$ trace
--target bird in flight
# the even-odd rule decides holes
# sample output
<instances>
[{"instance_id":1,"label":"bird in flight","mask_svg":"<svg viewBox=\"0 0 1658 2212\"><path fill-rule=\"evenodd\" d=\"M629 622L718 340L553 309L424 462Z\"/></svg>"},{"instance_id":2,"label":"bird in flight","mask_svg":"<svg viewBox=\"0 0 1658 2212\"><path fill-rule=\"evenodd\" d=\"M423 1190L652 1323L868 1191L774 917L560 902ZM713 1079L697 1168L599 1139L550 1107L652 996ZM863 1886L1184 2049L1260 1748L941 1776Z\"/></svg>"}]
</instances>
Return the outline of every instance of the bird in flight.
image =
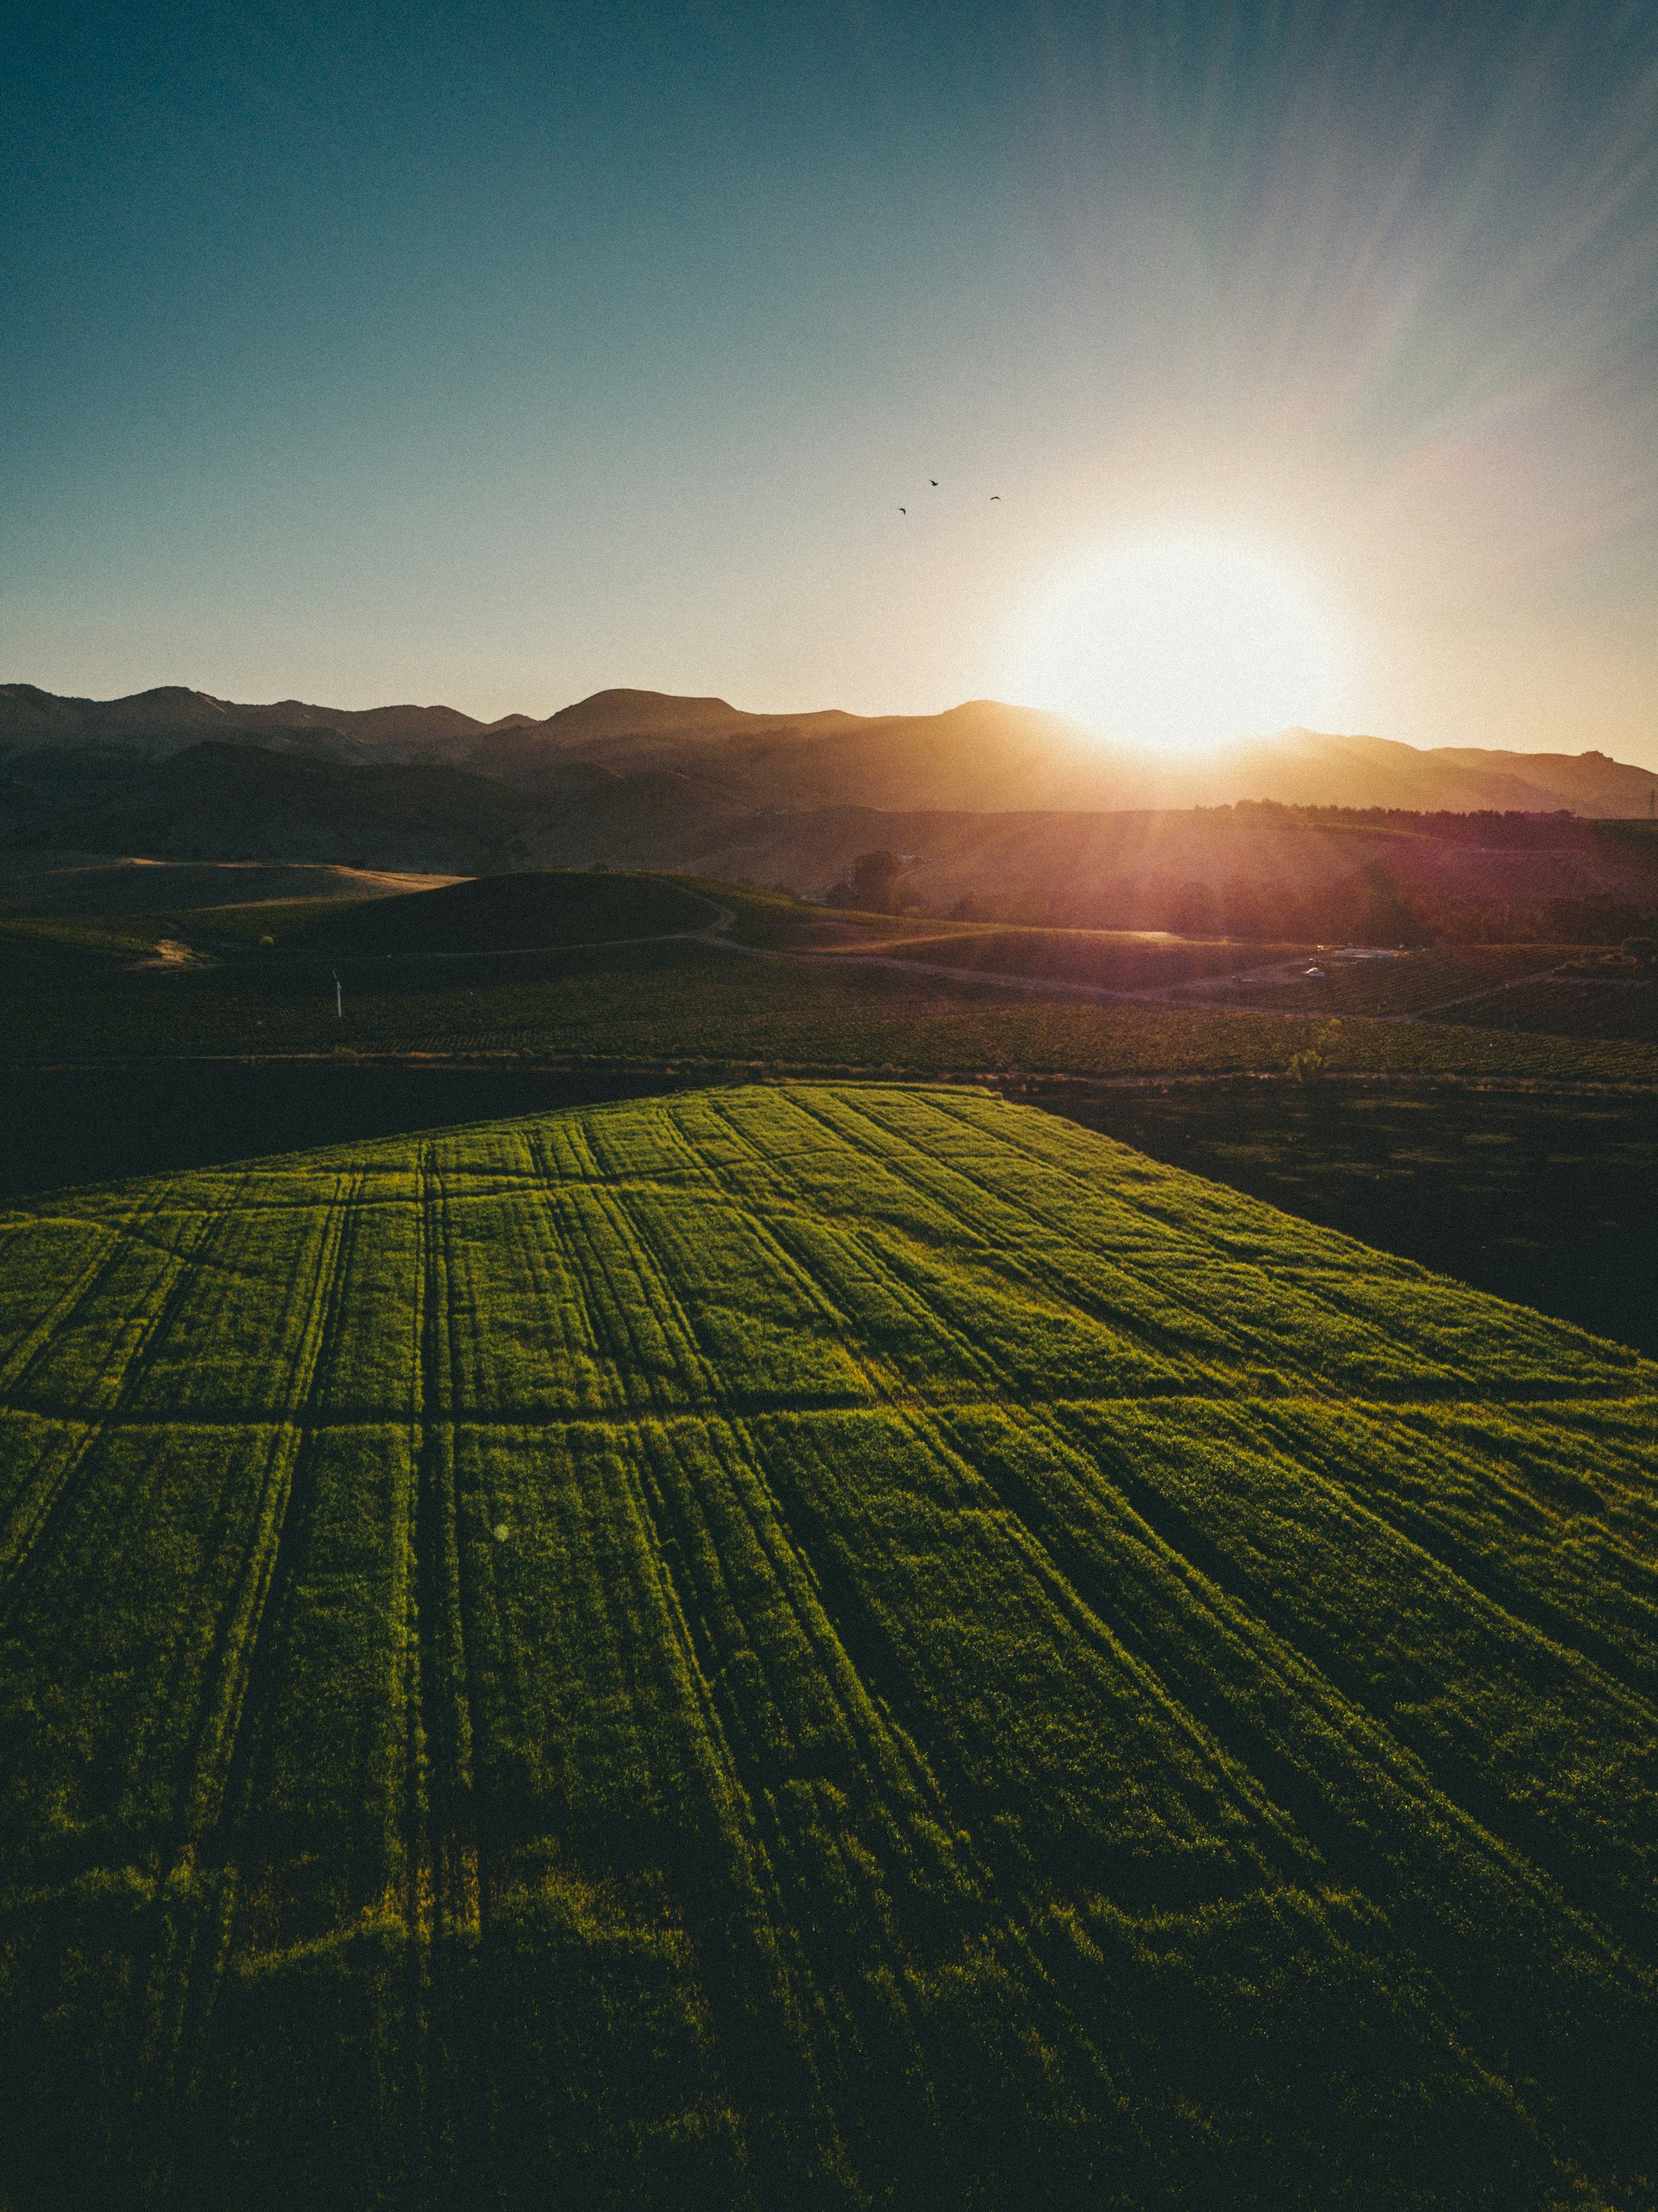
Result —
<instances>
[{"instance_id":1,"label":"bird in flight","mask_svg":"<svg viewBox=\"0 0 1658 2212\"><path fill-rule=\"evenodd\" d=\"M930 483L933 488L938 488L938 480L933 479L929 479Z\"/></svg>"},{"instance_id":2,"label":"bird in flight","mask_svg":"<svg viewBox=\"0 0 1658 2212\"><path fill-rule=\"evenodd\" d=\"M992 503L999 503L1000 500L1000 495L992 495L990 497Z\"/></svg>"},{"instance_id":3,"label":"bird in flight","mask_svg":"<svg viewBox=\"0 0 1658 2212\"><path fill-rule=\"evenodd\" d=\"M901 506L898 509L901 514L907 514L907 507Z\"/></svg>"}]
</instances>

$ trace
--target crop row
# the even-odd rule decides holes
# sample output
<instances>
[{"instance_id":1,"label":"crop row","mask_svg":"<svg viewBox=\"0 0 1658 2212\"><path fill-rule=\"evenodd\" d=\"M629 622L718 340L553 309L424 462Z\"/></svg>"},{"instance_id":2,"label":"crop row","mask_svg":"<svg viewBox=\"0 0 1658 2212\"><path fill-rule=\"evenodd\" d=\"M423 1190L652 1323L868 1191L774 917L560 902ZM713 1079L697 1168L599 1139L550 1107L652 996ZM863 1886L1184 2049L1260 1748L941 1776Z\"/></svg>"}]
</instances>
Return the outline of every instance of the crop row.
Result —
<instances>
[{"instance_id":1,"label":"crop row","mask_svg":"<svg viewBox=\"0 0 1658 2212\"><path fill-rule=\"evenodd\" d=\"M15 1347L0 1376L12 1403L52 1417L210 1420L291 1418L295 1364L316 1325L311 1310L271 1289L331 1269L350 1327L324 1332L306 1388L318 1419L410 1419L418 1410L507 1419L723 1406L734 1411L974 1395L1168 1397L1332 1389L1400 1401L1618 1395L1641 1368L1634 1355L1490 1300L1064 1125L965 1093L688 1092L653 1109L509 1121L428 1140L418 1179L404 1140L43 1200L26 1220L0 1224L0 1329ZM444 1361L421 1382L416 1339L422 1237L441 1249ZM677 1142L641 1139L659 1121ZM1101 1170L1078 1174L1078 1146Z\"/></svg>"},{"instance_id":2,"label":"crop row","mask_svg":"<svg viewBox=\"0 0 1658 2212\"><path fill-rule=\"evenodd\" d=\"M1582 979L1566 976L1541 978L1467 1007L1448 1011L1446 1018L1507 1030L1546 1031L1567 1039L1617 1041L1648 1048L1658 1042L1658 983L1649 978L1640 981Z\"/></svg>"},{"instance_id":3,"label":"crop row","mask_svg":"<svg viewBox=\"0 0 1658 2212\"><path fill-rule=\"evenodd\" d=\"M954 1093L696 1093L67 1196L2 1218L0 1840L9 1875L0 1948L10 2112L0 2126L0 2186L27 2204L65 2173L100 2203L803 2204L1544 2203L1567 2161L1603 2179L1649 2160L1658 1926L1651 1910L1655 1373L1629 1353L1474 1295L1040 1116Z\"/></svg>"}]
</instances>

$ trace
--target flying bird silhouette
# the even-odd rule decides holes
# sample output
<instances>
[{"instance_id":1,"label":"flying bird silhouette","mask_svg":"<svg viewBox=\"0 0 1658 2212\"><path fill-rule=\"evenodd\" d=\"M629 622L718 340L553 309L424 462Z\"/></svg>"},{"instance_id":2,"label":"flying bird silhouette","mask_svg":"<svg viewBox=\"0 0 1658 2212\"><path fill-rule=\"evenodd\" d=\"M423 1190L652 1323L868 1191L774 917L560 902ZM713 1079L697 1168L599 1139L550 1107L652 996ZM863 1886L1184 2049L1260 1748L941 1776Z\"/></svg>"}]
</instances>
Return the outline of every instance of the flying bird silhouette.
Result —
<instances>
[{"instance_id":1,"label":"flying bird silhouette","mask_svg":"<svg viewBox=\"0 0 1658 2212\"><path fill-rule=\"evenodd\" d=\"M901 506L898 509L901 514L907 514L907 507Z\"/></svg>"},{"instance_id":2,"label":"flying bird silhouette","mask_svg":"<svg viewBox=\"0 0 1658 2212\"><path fill-rule=\"evenodd\" d=\"M999 503L1000 500L1000 495L992 495L990 497L992 503Z\"/></svg>"},{"instance_id":3,"label":"flying bird silhouette","mask_svg":"<svg viewBox=\"0 0 1658 2212\"><path fill-rule=\"evenodd\" d=\"M933 488L938 488L938 480L933 479L929 479L930 483Z\"/></svg>"}]
</instances>

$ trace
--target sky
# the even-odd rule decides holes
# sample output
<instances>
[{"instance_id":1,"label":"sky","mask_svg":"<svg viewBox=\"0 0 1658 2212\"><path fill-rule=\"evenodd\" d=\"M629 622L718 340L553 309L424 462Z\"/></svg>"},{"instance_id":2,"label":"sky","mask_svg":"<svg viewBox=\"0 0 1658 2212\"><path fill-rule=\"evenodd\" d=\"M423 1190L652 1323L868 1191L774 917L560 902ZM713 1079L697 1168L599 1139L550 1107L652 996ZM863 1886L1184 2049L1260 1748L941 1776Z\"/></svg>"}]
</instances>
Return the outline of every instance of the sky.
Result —
<instances>
[{"instance_id":1,"label":"sky","mask_svg":"<svg viewBox=\"0 0 1658 2212\"><path fill-rule=\"evenodd\" d=\"M972 696L1032 696L1029 641L1090 569L1174 536L1254 562L1317 601L1343 642L1340 725L1411 742L1606 752L1658 767L1658 8L1640 4L1145 0L1115 5L817 0L817 4L470 4L35 7L19 0L0 29L0 679L100 697L179 682L239 700L447 702L483 716L547 711L612 684L721 696L753 708L927 712Z\"/></svg>"}]
</instances>

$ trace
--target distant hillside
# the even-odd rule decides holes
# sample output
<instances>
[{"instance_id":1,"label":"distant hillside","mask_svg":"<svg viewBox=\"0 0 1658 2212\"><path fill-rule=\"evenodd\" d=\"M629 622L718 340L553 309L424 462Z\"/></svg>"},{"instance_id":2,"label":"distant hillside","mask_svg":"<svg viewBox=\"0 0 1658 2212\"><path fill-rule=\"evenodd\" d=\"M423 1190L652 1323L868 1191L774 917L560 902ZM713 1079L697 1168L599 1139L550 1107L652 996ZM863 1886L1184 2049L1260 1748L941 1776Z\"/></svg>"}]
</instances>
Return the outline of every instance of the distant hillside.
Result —
<instances>
[{"instance_id":1,"label":"distant hillside","mask_svg":"<svg viewBox=\"0 0 1658 2212\"><path fill-rule=\"evenodd\" d=\"M1658 912L1658 827L1642 821L1594 823L1561 815L1345 813L1267 805L1149 810L882 810L859 805L756 804L729 782L665 766L615 767L554 750L521 786L438 763L352 765L207 740L155 763L126 758L84 805L53 803L39 793L0 794L9 845L190 861L282 861L478 877L522 869L617 867L782 884L817 897L846 877L859 854L884 848L902 856L899 895L936 914L965 902L987 918L1275 937L1596 940L1649 928Z\"/></svg>"},{"instance_id":2,"label":"distant hillside","mask_svg":"<svg viewBox=\"0 0 1658 2212\"><path fill-rule=\"evenodd\" d=\"M526 860L525 801L499 783L443 765L384 764L355 768L275 753L249 745L203 740L133 775L120 789L84 809L59 811L36 829L37 842L71 849L141 854L185 860L282 860L337 862L350 866L471 874L487 866L510 867Z\"/></svg>"},{"instance_id":3,"label":"distant hillside","mask_svg":"<svg viewBox=\"0 0 1658 2212\"><path fill-rule=\"evenodd\" d=\"M973 701L932 716L861 717L835 709L764 715L720 700L613 688L538 720L517 714L488 725L445 706L336 709L295 701L248 706L170 686L109 702L62 698L26 684L0 686L0 774L39 785L41 753L97 755L112 749L160 758L210 736L350 761L445 762L537 793L557 790L572 765L598 768L623 777L647 771L690 778L709 807L864 805L887 810L1171 810L1248 800L1418 810L1570 811L1590 817L1645 817L1658 775L1591 750L1573 756L1449 747L1423 750L1376 737L1291 730L1237 745L1205 762L1162 764L1101 741L1063 717L991 701Z\"/></svg>"},{"instance_id":4,"label":"distant hillside","mask_svg":"<svg viewBox=\"0 0 1658 2212\"><path fill-rule=\"evenodd\" d=\"M313 747L353 758L398 750L437 752L501 726L486 724L449 707L393 706L365 710L327 708L291 700L263 706L230 702L183 686L166 686L107 702L59 696L27 684L0 685L0 746L129 744L158 758L208 737L254 738L269 745L308 738Z\"/></svg>"},{"instance_id":5,"label":"distant hillside","mask_svg":"<svg viewBox=\"0 0 1658 2212\"><path fill-rule=\"evenodd\" d=\"M548 720L471 743L469 763L533 789L556 764L582 759L620 770L675 769L752 801L794 807L855 805L891 809L1118 811L1224 805L1243 800L1426 811L1570 811L1592 817L1645 817L1658 775L1589 752L1576 757L1448 748L1425 750L1387 739L1295 730L1239 744L1202 762L1163 764L1102 742L1064 717L990 701L973 701L938 715L870 719L831 713L787 718L743 714L720 701L677 700L653 694L603 692Z\"/></svg>"},{"instance_id":6,"label":"distant hillside","mask_svg":"<svg viewBox=\"0 0 1658 2212\"><path fill-rule=\"evenodd\" d=\"M900 894L936 911L970 898L981 913L1092 926L1172 928L1206 935L1216 928L1246 936L1406 933L1412 909L1433 934L1448 927L1458 908L1511 913L1516 935L1597 935L1591 920L1559 913L1546 927L1538 908L1576 903L1658 911L1658 829L1643 822L1597 823L1564 817L1463 815L1336 817L1271 805L1125 811L883 812L853 807L752 813L701 826L695 866L706 873L787 884L815 896L845 877L858 853L885 848L902 857ZM1637 926L1633 913L1613 933ZM1380 911L1400 915L1389 929ZM629 864L665 866L641 855Z\"/></svg>"}]
</instances>

